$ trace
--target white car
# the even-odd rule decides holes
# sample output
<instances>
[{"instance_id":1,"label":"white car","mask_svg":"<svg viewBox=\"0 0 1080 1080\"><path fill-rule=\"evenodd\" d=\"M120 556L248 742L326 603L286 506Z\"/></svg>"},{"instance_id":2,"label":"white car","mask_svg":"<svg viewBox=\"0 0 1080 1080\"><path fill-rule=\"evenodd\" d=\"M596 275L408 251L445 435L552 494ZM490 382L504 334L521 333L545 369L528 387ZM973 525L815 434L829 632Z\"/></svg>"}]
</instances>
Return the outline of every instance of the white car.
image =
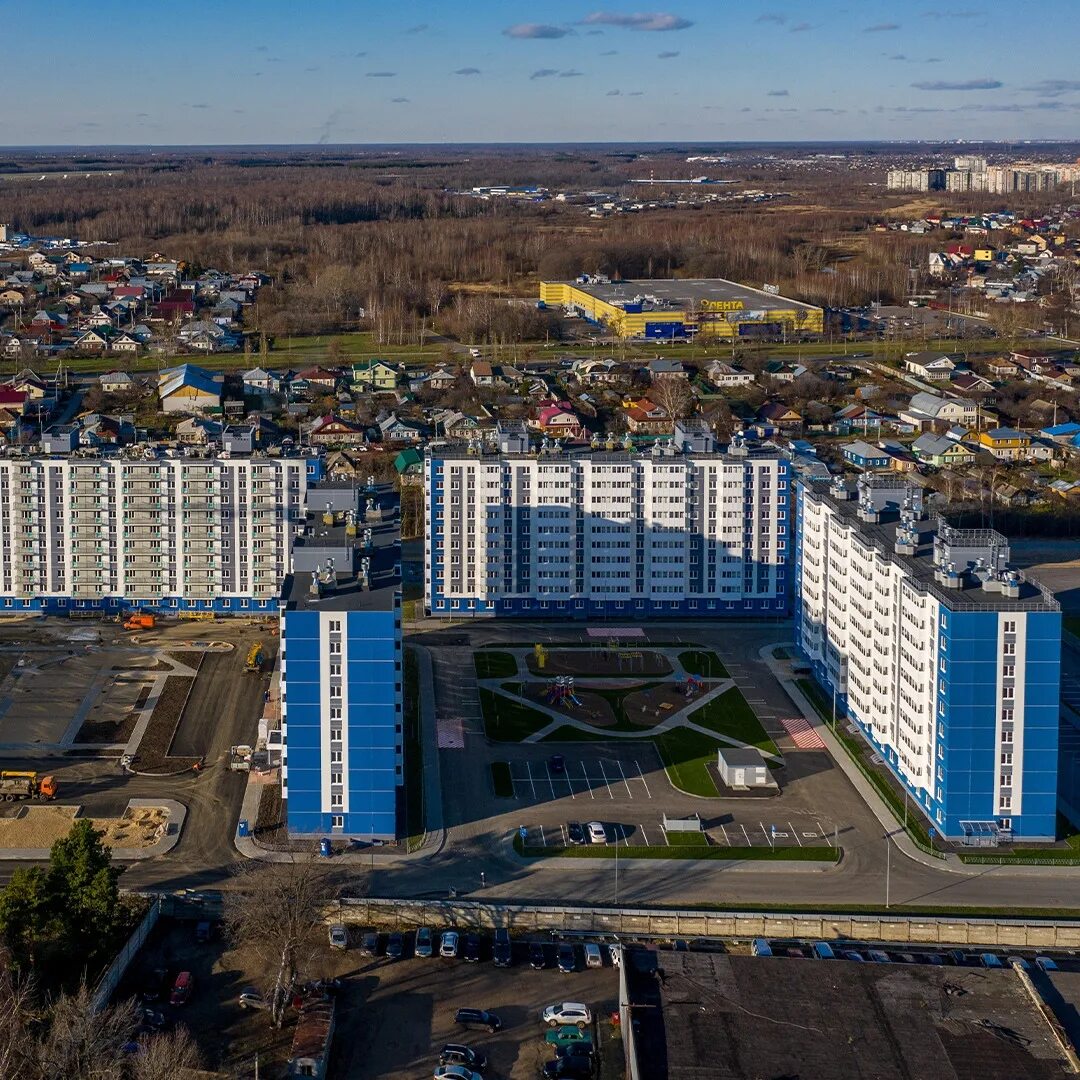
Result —
<instances>
[{"instance_id":1,"label":"white car","mask_svg":"<svg viewBox=\"0 0 1080 1080\"><path fill-rule=\"evenodd\" d=\"M567 1025L575 1025L582 1029L592 1023L592 1014L590 1008L583 1003L569 1002L553 1003L546 1007L542 1014L542 1021L552 1028Z\"/></svg>"},{"instance_id":2,"label":"white car","mask_svg":"<svg viewBox=\"0 0 1080 1080\"><path fill-rule=\"evenodd\" d=\"M483 1080L481 1074L472 1071L466 1067L459 1065L436 1066L433 1075L436 1080Z\"/></svg>"},{"instance_id":3,"label":"white car","mask_svg":"<svg viewBox=\"0 0 1080 1080\"><path fill-rule=\"evenodd\" d=\"M346 949L348 946L348 936L346 928L342 925L341 924L330 925L328 934L329 944L331 948L340 949Z\"/></svg>"},{"instance_id":4,"label":"white car","mask_svg":"<svg viewBox=\"0 0 1080 1080\"><path fill-rule=\"evenodd\" d=\"M586 827L590 843L598 844L607 842L607 835L605 826L599 821L588 822Z\"/></svg>"},{"instance_id":5,"label":"white car","mask_svg":"<svg viewBox=\"0 0 1080 1080\"><path fill-rule=\"evenodd\" d=\"M465 1066L457 1065L446 1065L435 1067L433 1075L436 1080L483 1080L481 1074L472 1071Z\"/></svg>"},{"instance_id":6,"label":"white car","mask_svg":"<svg viewBox=\"0 0 1080 1080\"><path fill-rule=\"evenodd\" d=\"M459 941L459 934L455 931L447 931L442 934L439 953L441 957L448 958L456 958L458 955Z\"/></svg>"},{"instance_id":7,"label":"white car","mask_svg":"<svg viewBox=\"0 0 1080 1080\"><path fill-rule=\"evenodd\" d=\"M608 945L608 950L612 966L615 968L621 967L621 945L615 944Z\"/></svg>"}]
</instances>

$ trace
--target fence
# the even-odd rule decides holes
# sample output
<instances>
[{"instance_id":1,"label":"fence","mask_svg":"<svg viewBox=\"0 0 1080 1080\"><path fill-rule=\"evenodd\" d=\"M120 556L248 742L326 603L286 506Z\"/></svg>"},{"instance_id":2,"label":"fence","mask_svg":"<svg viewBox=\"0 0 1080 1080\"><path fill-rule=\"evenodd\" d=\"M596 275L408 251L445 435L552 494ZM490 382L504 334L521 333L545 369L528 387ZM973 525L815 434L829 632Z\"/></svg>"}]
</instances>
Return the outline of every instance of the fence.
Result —
<instances>
[{"instance_id":1,"label":"fence","mask_svg":"<svg viewBox=\"0 0 1080 1080\"><path fill-rule=\"evenodd\" d=\"M663 816L663 827L666 832L702 832L702 827L700 815L696 814L685 817L670 817L665 813Z\"/></svg>"},{"instance_id":2,"label":"fence","mask_svg":"<svg viewBox=\"0 0 1080 1080\"><path fill-rule=\"evenodd\" d=\"M160 917L161 911L161 899L155 899L150 902L148 911L101 978L95 988L91 1002L91 1009L97 1013L107 1005L131 962L141 948Z\"/></svg>"},{"instance_id":3,"label":"fence","mask_svg":"<svg viewBox=\"0 0 1080 1080\"><path fill-rule=\"evenodd\" d=\"M624 908L592 908L560 906L505 905L462 900L425 901L349 898L334 907L327 920L359 925L404 928L424 926L490 929L505 927L516 932L571 931L628 938L712 937L743 940L759 937L786 939L839 940L920 944L936 947L968 946L1063 950L1080 948L1080 921L973 918L883 914L867 915L731 912L699 910L676 911Z\"/></svg>"}]
</instances>

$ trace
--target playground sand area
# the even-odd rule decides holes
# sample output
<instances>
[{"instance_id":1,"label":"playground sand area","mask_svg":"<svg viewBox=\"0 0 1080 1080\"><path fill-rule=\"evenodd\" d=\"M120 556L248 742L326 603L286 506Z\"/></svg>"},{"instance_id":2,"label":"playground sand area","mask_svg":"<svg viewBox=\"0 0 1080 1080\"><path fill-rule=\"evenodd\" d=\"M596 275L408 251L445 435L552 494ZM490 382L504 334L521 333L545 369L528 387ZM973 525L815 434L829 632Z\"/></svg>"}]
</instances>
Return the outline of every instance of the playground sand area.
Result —
<instances>
[{"instance_id":1,"label":"playground sand area","mask_svg":"<svg viewBox=\"0 0 1080 1080\"><path fill-rule=\"evenodd\" d=\"M544 676L565 675L586 677L593 676L625 676L629 675L660 676L670 674L673 669L669 659L656 650L597 647L586 649L555 649L545 650L545 662L541 669L536 654L529 654L526 659L531 674Z\"/></svg>"},{"instance_id":2,"label":"playground sand area","mask_svg":"<svg viewBox=\"0 0 1080 1080\"><path fill-rule=\"evenodd\" d=\"M714 681L698 680L695 685L695 690L691 696L687 695L685 681L667 682L651 687L626 694L623 699L623 706L627 719L634 724L648 725L662 722L664 718L695 703L706 693L718 684Z\"/></svg>"},{"instance_id":3,"label":"playground sand area","mask_svg":"<svg viewBox=\"0 0 1080 1080\"><path fill-rule=\"evenodd\" d=\"M564 711L568 717L573 717L598 727L606 727L615 725L617 721L612 704L603 696L575 687L572 692L574 701L566 696L560 700L553 697L550 683L527 683L524 687L524 697L558 711Z\"/></svg>"},{"instance_id":4,"label":"playground sand area","mask_svg":"<svg viewBox=\"0 0 1080 1080\"><path fill-rule=\"evenodd\" d=\"M57 841L67 836L81 809L75 805L33 806L20 807L14 816L0 818L0 849L49 849ZM104 831L103 843L112 847L133 848L147 848L159 840L159 834L169 818L169 811L162 807L128 808L121 817L91 820L92 827Z\"/></svg>"}]
</instances>

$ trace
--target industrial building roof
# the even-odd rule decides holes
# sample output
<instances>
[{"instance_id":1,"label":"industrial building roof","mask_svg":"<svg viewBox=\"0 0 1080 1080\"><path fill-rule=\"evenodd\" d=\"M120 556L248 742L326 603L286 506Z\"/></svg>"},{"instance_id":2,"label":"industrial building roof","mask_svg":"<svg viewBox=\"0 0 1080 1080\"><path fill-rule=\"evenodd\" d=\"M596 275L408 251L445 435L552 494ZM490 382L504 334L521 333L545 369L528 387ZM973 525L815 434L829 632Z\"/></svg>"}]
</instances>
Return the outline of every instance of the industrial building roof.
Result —
<instances>
[{"instance_id":1,"label":"industrial building roof","mask_svg":"<svg viewBox=\"0 0 1080 1080\"><path fill-rule=\"evenodd\" d=\"M1042 1018L1014 970L966 969L913 964L879 964L731 955L717 952L653 952L637 948L623 951L637 1074L655 1080L737 1080L764 1077L801 1077L816 1080L907 1080L914 1077L1042 1080L1063 1075L1063 1056L1048 1023Z\"/></svg>"},{"instance_id":2,"label":"industrial building roof","mask_svg":"<svg viewBox=\"0 0 1080 1080\"><path fill-rule=\"evenodd\" d=\"M747 310L762 310L766 311L800 309L810 312L819 310L816 306L797 301L727 280L718 279L650 279L603 282L591 280L587 282L571 281L563 283L608 303L619 306L637 301L644 297L654 297L660 304L646 305L645 310L684 310L709 301L724 302L741 301Z\"/></svg>"}]
</instances>

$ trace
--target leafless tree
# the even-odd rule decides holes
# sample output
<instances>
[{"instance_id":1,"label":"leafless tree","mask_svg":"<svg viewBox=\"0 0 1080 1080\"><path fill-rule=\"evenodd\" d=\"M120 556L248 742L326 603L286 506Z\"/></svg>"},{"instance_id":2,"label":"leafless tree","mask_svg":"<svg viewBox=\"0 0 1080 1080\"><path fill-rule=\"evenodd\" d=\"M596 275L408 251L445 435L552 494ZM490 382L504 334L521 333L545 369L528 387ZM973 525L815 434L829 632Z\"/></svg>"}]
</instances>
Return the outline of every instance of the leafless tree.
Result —
<instances>
[{"instance_id":1,"label":"leafless tree","mask_svg":"<svg viewBox=\"0 0 1080 1080\"><path fill-rule=\"evenodd\" d=\"M687 380L680 377L667 376L655 379L648 393L649 398L664 409L672 419L683 418L689 414L694 397Z\"/></svg>"},{"instance_id":2,"label":"leafless tree","mask_svg":"<svg viewBox=\"0 0 1080 1080\"><path fill-rule=\"evenodd\" d=\"M303 964L310 961L316 950L320 930L324 928L327 907L336 897L337 889L326 866L318 861L314 853L291 856L287 861L267 863L254 861L241 865L236 872L236 887L225 895L225 920L230 936L236 944L252 949L263 962L264 988L269 1001L272 1021L278 1028L282 1024L290 990Z\"/></svg>"},{"instance_id":3,"label":"leafless tree","mask_svg":"<svg viewBox=\"0 0 1080 1080\"><path fill-rule=\"evenodd\" d=\"M38 1018L31 983L16 976L6 957L0 957L0 1077L22 1077L31 1075L35 1058L35 1046L31 1028Z\"/></svg>"},{"instance_id":4,"label":"leafless tree","mask_svg":"<svg viewBox=\"0 0 1080 1080\"><path fill-rule=\"evenodd\" d=\"M58 996L49 1010L47 1031L39 1045L37 1070L39 1077L70 1078L78 1080L124 1080L129 1062L124 1048L131 1039L138 1023L137 1004L131 999L97 1012L91 1008L92 992L84 982L75 992Z\"/></svg>"},{"instance_id":5,"label":"leafless tree","mask_svg":"<svg viewBox=\"0 0 1080 1080\"><path fill-rule=\"evenodd\" d=\"M181 1026L170 1032L152 1035L140 1040L139 1053L132 1056L130 1072L131 1080L176 1080L184 1075L184 1070L198 1069L202 1063L198 1048L188 1029Z\"/></svg>"}]
</instances>

